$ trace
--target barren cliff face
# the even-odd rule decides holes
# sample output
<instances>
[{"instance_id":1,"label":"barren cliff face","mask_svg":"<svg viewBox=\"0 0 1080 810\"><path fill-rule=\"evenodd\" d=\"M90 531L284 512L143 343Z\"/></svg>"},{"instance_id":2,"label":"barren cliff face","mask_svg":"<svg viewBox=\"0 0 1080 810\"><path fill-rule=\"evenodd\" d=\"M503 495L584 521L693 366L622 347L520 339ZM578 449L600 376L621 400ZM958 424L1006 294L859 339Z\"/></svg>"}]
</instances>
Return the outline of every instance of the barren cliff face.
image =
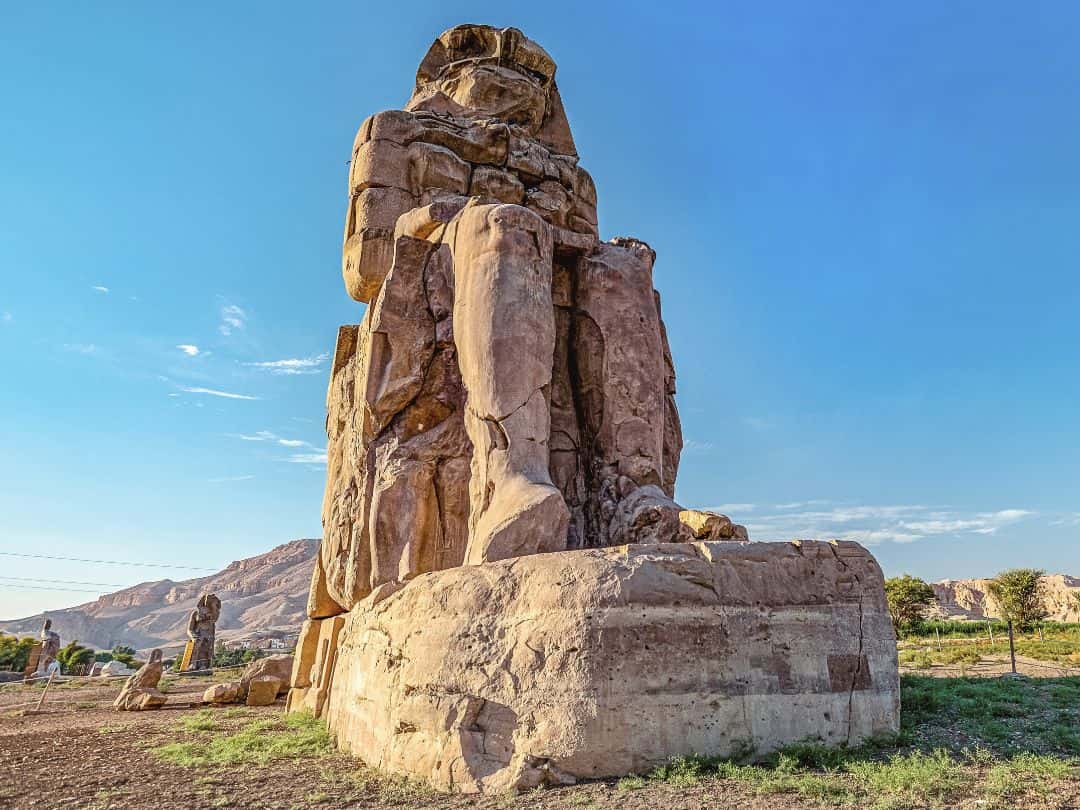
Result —
<instances>
[{"instance_id":1,"label":"barren cliff face","mask_svg":"<svg viewBox=\"0 0 1080 810\"><path fill-rule=\"evenodd\" d=\"M998 607L988 592L989 579L963 579L959 580L946 580L932 585L940 606L939 615L952 618L997 618L1000 614ZM1071 594L1080 590L1080 578L1062 574L1053 574L1043 577L1046 603L1050 613L1050 619L1057 621L1075 621L1079 619Z\"/></svg>"}]
</instances>

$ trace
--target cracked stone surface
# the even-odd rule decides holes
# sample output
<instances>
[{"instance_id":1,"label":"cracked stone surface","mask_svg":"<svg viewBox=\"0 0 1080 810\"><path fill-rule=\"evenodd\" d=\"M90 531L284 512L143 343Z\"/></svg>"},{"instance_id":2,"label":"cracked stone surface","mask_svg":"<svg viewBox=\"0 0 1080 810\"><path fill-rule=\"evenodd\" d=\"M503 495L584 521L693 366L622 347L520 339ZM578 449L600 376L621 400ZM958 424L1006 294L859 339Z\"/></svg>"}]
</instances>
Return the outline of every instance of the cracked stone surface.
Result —
<instances>
[{"instance_id":1,"label":"cracked stone surface","mask_svg":"<svg viewBox=\"0 0 1080 810\"><path fill-rule=\"evenodd\" d=\"M333 730L344 745L373 766L421 777L444 789L491 792L580 779L642 773L676 755L729 753L745 741L761 752L804 738L849 745L898 728L899 693L895 645L877 564L869 553L855 543L734 543L721 541L627 546L536 555L431 573L412 580L379 603L358 605L345 619L329 710Z\"/></svg>"},{"instance_id":2,"label":"cracked stone surface","mask_svg":"<svg viewBox=\"0 0 1080 810\"><path fill-rule=\"evenodd\" d=\"M360 324L339 327L327 398L327 482L323 504L323 537L292 673L288 707L325 714L339 740L379 767L421 773L442 786L477 790L626 772L662 754L721 751L740 727L762 745L849 723L853 740L881 719L855 688L870 676L848 613L818 607L845 583L873 594L872 621L884 604L880 570L856 581L836 551L814 551L819 566L806 572L822 591L811 592L781 571L798 548L749 546L747 530L726 516L682 507L673 498L683 440L675 399L675 370L653 278L656 253L636 237L599 240L597 189L577 154L548 53L517 30L465 24L440 34L423 59L405 109L379 112L362 123L353 144L341 268L347 293L368 306ZM824 721L770 719L762 733L738 690L818 688L825 681L837 686L826 698L806 697L807 719L827 702ZM540 603L567 596L566 610L549 610L561 647L516 628L533 621L516 594L526 573ZM790 639L804 623L818 646L839 656L807 673L789 655ZM648 673L652 667L677 669L691 704L657 702L668 687ZM724 721L699 734L691 714L714 700ZM439 681L398 681L413 658L443 675ZM599 637L621 644L621 621L643 642L612 653ZM640 617L605 599L637 605L645 586L657 588ZM373 618L413 602L418 613L384 625ZM753 614L727 590L759 587ZM426 622L436 629L421 642L402 632ZM647 708L673 718L662 729L640 714ZM806 594L805 621L796 619L791 594ZM639 693L639 702L606 700L624 687ZM567 737L587 729L591 755ZM615 624L599 623L592 606L604 605ZM741 553L738 576L716 579ZM892 689L880 666L873 683ZM631 731L647 739L614 739ZM450 664L470 669L449 676Z\"/></svg>"}]
</instances>

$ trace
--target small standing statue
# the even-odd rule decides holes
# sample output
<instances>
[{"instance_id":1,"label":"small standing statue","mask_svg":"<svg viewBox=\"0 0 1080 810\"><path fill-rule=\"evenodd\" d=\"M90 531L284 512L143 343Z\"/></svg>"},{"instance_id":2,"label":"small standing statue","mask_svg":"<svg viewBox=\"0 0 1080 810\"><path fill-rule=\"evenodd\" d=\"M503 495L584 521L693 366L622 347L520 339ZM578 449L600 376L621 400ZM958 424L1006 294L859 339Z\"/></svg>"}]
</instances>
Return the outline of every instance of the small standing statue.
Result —
<instances>
[{"instance_id":1,"label":"small standing statue","mask_svg":"<svg viewBox=\"0 0 1080 810\"><path fill-rule=\"evenodd\" d=\"M60 635L51 629L52 623L51 619L46 619L40 634L41 644L41 649L38 661L37 674L49 674L51 667L59 672L59 663L56 658L61 646Z\"/></svg>"},{"instance_id":2,"label":"small standing statue","mask_svg":"<svg viewBox=\"0 0 1080 810\"><path fill-rule=\"evenodd\" d=\"M128 678L120 694L113 704L117 711L137 711L157 709L164 705L168 698L157 689L162 673L162 651L154 648L148 661L134 674Z\"/></svg>"},{"instance_id":3,"label":"small standing statue","mask_svg":"<svg viewBox=\"0 0 1080 810\"><path fill-rule=\"evenodd\" d=\"M221 601L215 594L203 594L189 618L188 633L192 646L190 660L187 670L207 669L211 667L215 645L215 626L221 612Z\"/></svg>"}]
</instances>

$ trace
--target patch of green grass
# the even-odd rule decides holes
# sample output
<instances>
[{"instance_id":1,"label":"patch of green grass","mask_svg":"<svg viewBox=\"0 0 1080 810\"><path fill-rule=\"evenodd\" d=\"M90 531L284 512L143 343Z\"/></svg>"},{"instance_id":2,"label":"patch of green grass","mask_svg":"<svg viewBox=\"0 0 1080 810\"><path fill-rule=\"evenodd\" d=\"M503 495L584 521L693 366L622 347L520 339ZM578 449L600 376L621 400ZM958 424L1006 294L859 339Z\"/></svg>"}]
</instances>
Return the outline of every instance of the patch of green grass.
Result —
<instances>
[{"instance_id":1,"label":"patch of green grass","mask_svg":"<svg viewBox=\"0 0 1080 810\"><path fill-rule=\"evenodd\" d=\"M1022 753L1007 761L996 763L989 768L983 787L984 793L991 797L1006 798L1021 796L1031 792L1046 796L1053 791L1054 783L1069 780L1077 769L1077 765L1056 757L1029 753Z\"/></svg>"},{"instance_id":2,"label":"patch of green grass","mask_svg":"<svg viewBox=\"0 0 1080 810\"><path fill-rule=\"evenodd\" d=\"M180 730L192 733L217 731L219 727L216 719L212 710L208 709L203 709L193 714L183 717L178 724Z\"/></svg>"},{"instance_id":3,"label":"patch of green grass","mask_svg":"<svg viewBox=\"0 0 1080 810\"><path fill-rule=\"evenodd\" d=\"M234 734L222 734L192 742L176 742L151 749L153 754L163 761L185 767L219 766L251 763L262 764L277 759L303 757L315 758L329 755L333 750L330 738L323 723L307 713L292 713L279 719L260 720L249 723Z\"/></svg>"},{"instance_id":4,"label":"patch of green grass","mask_svg":"<svg viewBox=\"0 0 1080 810\"><path fill-rule=\"evenodd\" d=\"M845 770L853 775L867 795L877 802L892 806L920 806L946 800L973 784L976 775L951 757L947 751L939 749L929 753L916 751L906 755L894 754L884 762L850 762L845 765Z\"/></svg>"},{"instance_id":5,"label":"patch of green grass","mask_svg":"<svg viewBox=\"0 0 1080 810\"><path fill-rule=\"evenodd\" d=\"M638 790L644 788L648 783L646 779L639 776L634 775L620 778L616 785L617 789L621 791L629 791Z\"/></svg>"}]
</instances>

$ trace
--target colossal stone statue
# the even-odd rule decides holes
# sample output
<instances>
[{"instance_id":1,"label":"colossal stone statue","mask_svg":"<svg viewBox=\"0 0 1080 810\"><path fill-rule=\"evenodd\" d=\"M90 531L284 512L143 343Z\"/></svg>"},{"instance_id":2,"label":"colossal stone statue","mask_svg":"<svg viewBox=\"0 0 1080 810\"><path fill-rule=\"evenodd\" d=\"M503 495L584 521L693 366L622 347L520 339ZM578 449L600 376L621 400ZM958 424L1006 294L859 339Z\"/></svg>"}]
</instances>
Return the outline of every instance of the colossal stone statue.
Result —
<instances>
[{"instance_id":1,"label":"colossal stone statue","mask_svg":"<svg viewBox=\"0 0 1080 810\"><path fill-rule=\"evenodd\" d=\"M190 614L187 632L191 647L187 670L198 670L211 668L215 643L216 622L220 616L221 602L215 594L204 594L199 599L195 609Z\"/></svg>"},{"instance_id":2,"label":"colossal stone statue","mask_svg":"<svg viewBox=\"0 0 1080 810\"><path fill-rule=\"evenodd\" d=\"M381 112L364 121L353 144L341 271L350 296L368 305L361 324L339 328L327 400L328 461L321 544L294 664L288 707L326 715L337 740L380 768L422 775L443 788L494 790L641 770L677 754L727 752L743 739L763 750L817 733L823 740L852 742L896 726L896 659L880 574L872 557L855 544L748 544L746 530L723 515L682 509L673 499L682 441L672 360L653 280L654 251L635 238L598 239L597 190L578 159L548 53L517 30L465 24L440 34L422 61L406 109Z\"/></svg>"},{"instance_id":3,"label":"colossal stone statue","mask_svg":"<svg viewBox=\"0 0 1080 810\"><path fill-rule=\"evenodd\" d=\"M654 252L638 239L598 240L595 186L578 159L555 81L555 64L547 53L516 30L462 25L439 36L422 62L406 109L377 113L362 124L353 149L343 256L344 285L354 298L369 305L362 325L340 329L328 399L329 473L323 513L325 536L312 589L312 616L328 617L349 609L379 585L402 581L427 571L536 553L691 535L672 499L682 440L674 398L674 371L652 279Z\"/></svg>"}]
</instances>

